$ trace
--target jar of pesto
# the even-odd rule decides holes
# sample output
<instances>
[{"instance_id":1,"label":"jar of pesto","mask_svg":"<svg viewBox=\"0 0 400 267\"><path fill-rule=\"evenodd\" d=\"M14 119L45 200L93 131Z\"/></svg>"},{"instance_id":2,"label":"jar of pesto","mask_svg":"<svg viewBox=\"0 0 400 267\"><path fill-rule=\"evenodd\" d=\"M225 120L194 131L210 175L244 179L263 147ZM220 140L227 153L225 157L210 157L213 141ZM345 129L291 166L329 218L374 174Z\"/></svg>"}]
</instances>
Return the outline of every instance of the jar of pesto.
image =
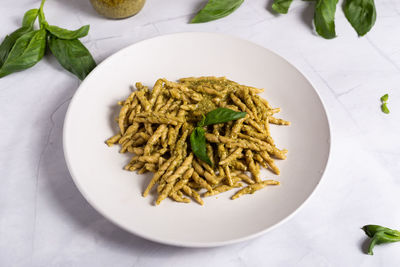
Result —
<instances>
[{"instance_id":1,"label":"jar of pesto","mask_svg":"<svg viewBox=\"0 0 400 267\"><path fill-rule=\"evenodd\" d=\"M138 13L142 9L144 5L146 0L90 0L95 10L100 14L106 17L116 19L120 19L132 16Z\"/></svg>"}]
</instances>

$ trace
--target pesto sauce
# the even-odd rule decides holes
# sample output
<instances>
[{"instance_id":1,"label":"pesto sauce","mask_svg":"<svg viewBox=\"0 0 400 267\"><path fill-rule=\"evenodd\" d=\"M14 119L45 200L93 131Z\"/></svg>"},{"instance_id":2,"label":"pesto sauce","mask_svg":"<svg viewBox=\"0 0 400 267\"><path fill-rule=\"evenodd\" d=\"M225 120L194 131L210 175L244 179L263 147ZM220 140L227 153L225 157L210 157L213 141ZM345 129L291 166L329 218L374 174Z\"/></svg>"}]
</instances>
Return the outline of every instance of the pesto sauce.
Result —
<instances>
[{"instance_id":1,"label":"pesto sauce","mask_svg":"<svg viewBox=\"0 0 400 267\"><path fill-rule=\"evenodd\" d=\"M205 94L203 94L203 98L198 104L198 108L197 106L196 113L198 113L205 114L217 108L215 104L212 100L213 97L209 95Z\"/></svg>"},{"instance_id":2,"label":"pesto sauce","mask_svg":"<svg viewBox=\"0 0 400 267\"><path fill-rule=\"evenodd\" d=\"M229 97L230 93L237 91L238 86L234 83L228 80L201 80L199 81L193 81L186 85L189 87L189 88L201 94L203 98L200 102L197 103L197 108L188 114L187 117L188 120L199 121L202 119L202 115L204 115L213 110L219 107L218 102L211 101L215 98L220 98L220 102L226 102ZM223 96L219 97L214 95L211 95L200 89L199 87L207 87L212 88L218 91L223 92Z\"/></svg>"},{"instance_id":3,"label":"pesto sauce","mask_svg":"<svg viewBox=\"0 0 400 267\"><path fill-rule=\"evenodd\" d=\"M119 19L129 17L134 15L138 13L142 9L144 5L146 0L90 0L95 10L100 14L106 17L115 19Z\"/></svg>"}]
</instances>

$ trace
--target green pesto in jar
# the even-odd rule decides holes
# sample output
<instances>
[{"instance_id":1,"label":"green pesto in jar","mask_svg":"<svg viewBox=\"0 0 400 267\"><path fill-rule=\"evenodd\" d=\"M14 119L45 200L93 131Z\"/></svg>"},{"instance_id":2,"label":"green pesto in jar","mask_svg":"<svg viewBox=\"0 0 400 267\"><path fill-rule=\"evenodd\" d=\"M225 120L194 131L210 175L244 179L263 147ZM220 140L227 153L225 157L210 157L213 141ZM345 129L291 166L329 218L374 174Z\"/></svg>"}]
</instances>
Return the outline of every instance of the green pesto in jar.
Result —
<instances>
[{"instance_id":1,"label":"green pesto in jar","mask_svg":"<svg viewBox=\"0 0 400 267\"><path fill-rule=\"evenodd\" d=\"M100 14L106 17L115 19L119 19L129 17L134 15L138 13L142 9L144 5L146 0L90 0L95 10Z\"/></svg>"}]
</instances>

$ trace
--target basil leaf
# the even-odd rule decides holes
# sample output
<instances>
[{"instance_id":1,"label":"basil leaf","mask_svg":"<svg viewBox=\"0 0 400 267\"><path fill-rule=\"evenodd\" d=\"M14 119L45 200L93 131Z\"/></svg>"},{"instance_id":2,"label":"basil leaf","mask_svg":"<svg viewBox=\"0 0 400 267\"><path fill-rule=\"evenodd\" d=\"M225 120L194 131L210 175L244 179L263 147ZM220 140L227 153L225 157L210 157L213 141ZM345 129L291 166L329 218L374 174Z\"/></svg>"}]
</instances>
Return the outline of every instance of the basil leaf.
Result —
<instances>
[{"instance_id":1,"label":"basil leaf","mask_svg":"<svg viewBox=\"0 0 400 267\"><path fill-rule=\"evenodd\" d=\"M327 39L331 39L336 37L335 26L334 20L335 16L336 6L339 0L317 0L315 8L314 23L316 28L316 32L321 36Z\"/></svg>"},{"instance_id":2,"label":"basil leaf","mask_svg":"<svg viewBox=\"0 0 400 267\"><path fill-rule=\"evenodd\" d=\"M64 68L72 73L82 80L96 67L96 63L90 53L87 49L78 39L70 40L60 39L55 36L51 35L49 39L49 47L52 53L57 59Z\"/></svg>"},{"instance_id":3,"label":"basil leaf","mask_svg":"<svg viewBox=\"0 0 400 267\"><path fill-rule=\"evenodd\" d=\"M69 40L76 39L86 36L88 34L90 26L88 25L83 26L80 28L74 31L72 31L55 26L46 24L46 30L47 30L53 35L61 39L65 39Z\"/></svg>"},{"instance_id":4,"label":"basil leaf","mask_svg":"<svg viewBox=\"0 0 400 267\"><path fill-rule=\"evenodd\" d=\"M346 0L344 6L344 12L347 19L358 34L360 36L364 36L374 26L376 19L376 12L374 0Z\"/></svg>"},{"instance_id":5,"label":"basil leaf","mask_svg":"<svg viewBox=\"0 0 400 267\"><path fill-rule=\"evenodd\" d=\"M229 15L230 14L240 7L244 0L209 0L207 4L205 5L203 9L200 10L192 20L191 23L202 23L222 18Z\"/></svg>"},{"instance_id":6,"label":"basil leaf","mask_svg":"<svg viewBox=\"0 0 400 267\"><path fill-rule=\"evenodd\" d=\"M29 10L25 13L23 18L22 25L24 27L33 28L34 22L35 22L38 15L39 11L38 9L33 9Z\"/></svg>"},{"instance_id":7,"label":"basil leaf","mask_svg":"<svg viewBox=\"0 0 400 267\"><path fill-rule=\"evenodd\" d=\"M206 152L206 144L205 133L204 129L200 127L196 127L192 132L190 136L190 141L192 150L196 157L205 162L211 166L212 166L212 163L208 156Z\"/></svg>"},{"instance_id":8,"label":"basil leaf","mask_svg":"<svg viewBox=\"0 0 400 267\"><path fill-rule=\"evenodd\" d=\"M388 101L389 96L387 95L389 94L386 94L384 95L380 98L381 102L385 102Z\"/></svg>"},{"instance_id":9,"label":"basil leaf","mask_svg":"<svg viewBox=\"0 0 400 267\"><path fill-rule=\"evenodd\" d=\"M290 6L292 2L292 0L274 0L273 4L272 5L272 9L277 12L283 14L287 14Z\"/></svg>"},{"instance_id":10,"label":"basil leaf","mask_svg":"<svg viewBox=\"0 0 400 267\"><path fill-rule=\"evenodd\" d=\"M381 106L382 113L383 111L385 114L389 114L390 112L388 108L386 103L383 103Z\"/></svg>"},{"instance_id":11,"label":"basil leaf","mask_svg":"<svg viewBox=\"0 0 400 267\"><path fill-rule=\"evenodd\" d=\"M20 71L31 67L41 60L44 55L46 46L46 31L43 29L29 32L21 36L15 43L6 60L3 65L0 69L0 78L5 76L14 72Z\"/></svg>"},{"instance_id":12,"label":"basil leaf","mask_svg":"<svg viewBox=\"0 0 400 267\"><path fill-rule=\"evenodd\" d=\"M0 67L3 65L16 41L23 35L29 32L33 31L33 26L36 19L38 15L39 10L37 9L32 9L27 11L24 15L22 23L22 27L16 30L12 33L11 34L6 36L0 46Z\"/></svg>"},{"instance_id":13,"label":"basil leaf","mask_svg":"<svg viewBox=\"0 0 400 267\"><path fill-rule=\"evenodd\" d=\"M19 38L23 35L27 33L32 32L32 29L28 27L23 27L18 29L9 35L6 36L0 46L0 67L3 65L7 58L11 50L18 39Z\"/></svg>"},{"instance_id":14,"label":"basil leaf","mask_svg":"<svg viewBox=\"0 0 400 267\"><path fill-rule=\"evenodd\" d=\"M247 113L245 112L237 112L233 110L226 108L218 108L206 114L206 117L203 124L205 126L213 124L216 124L228 122L234 120L240 119L245 117Z\"/></svg>"}]
</instances>

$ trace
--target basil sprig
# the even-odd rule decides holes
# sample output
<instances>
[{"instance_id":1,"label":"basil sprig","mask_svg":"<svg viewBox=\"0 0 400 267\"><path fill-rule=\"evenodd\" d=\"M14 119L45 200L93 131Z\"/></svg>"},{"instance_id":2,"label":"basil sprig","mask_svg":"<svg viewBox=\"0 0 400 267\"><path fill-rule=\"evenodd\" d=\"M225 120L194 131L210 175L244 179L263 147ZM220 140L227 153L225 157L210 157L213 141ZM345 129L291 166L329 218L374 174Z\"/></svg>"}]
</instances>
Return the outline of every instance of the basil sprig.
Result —
<instances>
[{"instance_id":1,"label":"basil sprig","mask_svg":"<svg viewBox=\"0 0 400 267\"><path fill-rule=\"evenodd\" d=\"M78 39L87 35L89 30L89 25L84 26L76 30L72 31L48 24L43 11L43 7L46 0L42 0L39 9L32 9L27 11L23 18L22 27L5 37L3 41L0 45L0 78L15 72L24 70L33 66L42 59L45 53L47 45L48 45L52 53L63 67L83 80L87 75L96 65L94 60L90 53L86 48ZM39 18L40 29L35 31L34 25L37 18Z\"/></svg>"},{"instance_id":2,"label":"basil sprig","mask_svg":"<svg viewBox=\"0 0 400 267\"><path fill-rule=\"evenodd\" d=\"M362 228L367 236L371 238L371 241L368 249L368 253L369 255L373 255L373 249L375 245L387 243L398 242L400 241L400 231L395 230L377 225L366 225Z\"/></svg>"},{"instance_id":3,"label":"basil sprig","mask_svg":"<svg viewBox=\"0 0 400 267\"><path fill-rule=\"evenodd\" d=\"M206 144L205 131L203 127L206 126L216 124L223 123L239 119L245 117L247 113L245 112L237 112L233 110L226 108L218 108L214 110L209 112L208 112L198 124L196 128L192 132L190 136L190 141L192 150L196 157L203 161L212 166L212 163L206 152Z\"/></svg>"},{"instance_id":4,"label":"basil sprig","mask_svg":"<svg viewBox=\"0 0 400 267\"><path fill-rule=\"evenodd\" d=\"M369 32L374 25L376 18L376 12L374 0L345 0L343 7L344 12L347 19L358 34L359 36L363 36L368 32ZM317 33L324 38L329 39L335 38L336 36L334 19L338 0L310 0L310 2L314 2L315 6L314 19L314 24ZM272 9L278 13L286 14L293 0L274 0L272 4Z\"/></svg>"},{"instance_id":5,"label":"basil sprig","mask_svg":"<svg viewBox=\"0 0 400 267\"><path fill-rule=\"evenodd\" d=\"M240 7L244 0L209 0L205 6L200 10L192 20L191 23L202 23L211 21L222 18L229 15L230 14Z\"/></svg>"}]
</instances>

